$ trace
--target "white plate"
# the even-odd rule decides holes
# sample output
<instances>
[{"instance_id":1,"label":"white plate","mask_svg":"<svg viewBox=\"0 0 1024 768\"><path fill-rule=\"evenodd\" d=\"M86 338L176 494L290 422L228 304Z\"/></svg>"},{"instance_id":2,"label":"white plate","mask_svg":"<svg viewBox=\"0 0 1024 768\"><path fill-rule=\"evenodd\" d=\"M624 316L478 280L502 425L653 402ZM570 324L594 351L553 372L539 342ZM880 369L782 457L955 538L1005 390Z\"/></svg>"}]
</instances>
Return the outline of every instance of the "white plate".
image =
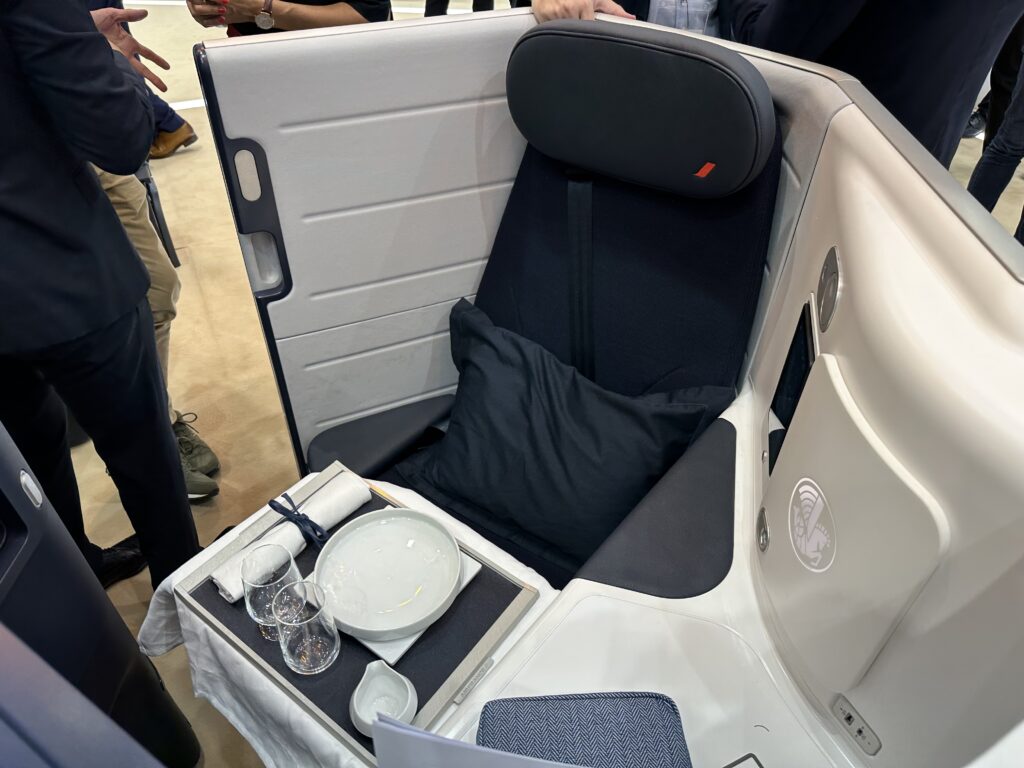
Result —
<instances>
[{"instance_id":1,"label":"white plate","mask_svg":"<svg viewBox=\"0 0 1024 768\"><path fill-rule=\"evenodd\" d=\"M396 666L404 655L418 640L426 630L425 629L403 638L385 641L373 641L357 638L365 647L385 661L392 667ZM483 568L482 564L464 552L461 552L461 570L460 581L456 591L456 596L462 593Z\"/></svg>"},{"instance_id":2,"label":"white plate","mask_svg":"<svg viewBox=\"0 0 1024 768\"><path fill-rule=\"evenodd\" d=\"M314 571L314 579L324 590L330 610L339 629L357 638L380 641L407 637L426 628L444 613L457 596L460 579L461 555L454 537L439 523L424 514L408 509L384 509L364 515L348 523L332 536L319 555Z\"/></svg>"}]
</instances>

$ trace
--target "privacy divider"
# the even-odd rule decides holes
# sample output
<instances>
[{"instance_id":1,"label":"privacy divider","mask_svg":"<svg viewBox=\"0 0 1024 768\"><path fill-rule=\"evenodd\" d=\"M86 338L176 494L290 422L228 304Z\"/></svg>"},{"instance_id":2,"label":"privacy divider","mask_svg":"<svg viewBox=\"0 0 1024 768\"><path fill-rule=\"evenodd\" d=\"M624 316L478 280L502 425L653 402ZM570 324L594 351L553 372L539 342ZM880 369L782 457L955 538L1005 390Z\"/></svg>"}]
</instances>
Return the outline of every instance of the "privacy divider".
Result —
<instances>
[{"instance_id":1,"label":"privacy divider","mask_svg":"<svg viewBox=\"0 0 1024 768\"><path fill-rule=\"evenodd\" d=\"M516 40L535 23L527 12L476 19L452 19L274 35L254 41L225 40L198 45L195 54L244 255L300 466L306 468L306 449L315 435L336 424L454 390L456 375L448 350L447 313L453 302L475 292L524 147L505 106L505 63Z\"/></svg>"}]
</instances>

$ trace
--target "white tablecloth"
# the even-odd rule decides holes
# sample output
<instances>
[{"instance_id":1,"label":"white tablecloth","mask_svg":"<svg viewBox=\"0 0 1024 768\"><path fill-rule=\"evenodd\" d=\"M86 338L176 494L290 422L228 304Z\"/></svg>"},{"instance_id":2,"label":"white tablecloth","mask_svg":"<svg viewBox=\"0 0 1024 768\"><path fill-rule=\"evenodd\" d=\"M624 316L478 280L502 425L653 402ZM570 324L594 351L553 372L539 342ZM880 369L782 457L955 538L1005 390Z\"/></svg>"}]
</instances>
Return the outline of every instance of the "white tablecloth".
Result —
<instances>
[{"instance_id":1,"label":"white tablecloth","mask_svg":"<svg viewBox=\"0 0 1024 768\"><path fill-rule=\"evenodd\" d=\"M267 511L263 508L172 574L157 588L137 639L143 652L150 656L162 655L184 642L188 657L195 694L210 701L250 743L268 768L287 768L323 766L327 768L357 768L362 762L228 643L192 613L179 605L173 591L173 586L226 546L243 530ZM538 590L539 598L496 652L495 659L500 658L541 614L557 594L543 578L413 491L386 483L376 483L380 488L404 505L434 517L447 526L457 539L510 573ZM295 491L310 480L309 475L288 491Z\"/></svg>"}]
</instances>

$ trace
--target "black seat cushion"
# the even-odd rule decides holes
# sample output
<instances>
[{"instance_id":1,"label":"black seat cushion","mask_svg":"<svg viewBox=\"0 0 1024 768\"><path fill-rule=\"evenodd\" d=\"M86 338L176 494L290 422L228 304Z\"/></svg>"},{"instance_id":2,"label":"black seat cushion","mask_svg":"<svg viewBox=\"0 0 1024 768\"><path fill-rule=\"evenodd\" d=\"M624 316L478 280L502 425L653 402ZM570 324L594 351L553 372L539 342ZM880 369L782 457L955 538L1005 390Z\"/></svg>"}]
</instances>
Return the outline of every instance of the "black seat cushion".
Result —
<instances>
[{"instance_id":1,"label":"black seat cushion","mask_svg":"<svg viewBox=\"0 0 1024 768\"><path fill-rule=\"evenodd\" d=\"M452 355L461 377L447 435L397 468L415 490L501 536L519 529L570 557L578 565L588 557L678 458L696 436L723 411L734 395L731 388L709 386L631 398L602 389L535 343L493 325L481 310L463 299L451 312Z\"/></svg>"},{"instance_id":2,"label":"black seat cushion","mask_svg":"<svg viewBox=\"0 0 1024 768\"><path fill-rule=\"evenodd\" d=\"M332 427L320 433L311 441L307 450L307 466L312 473L322 471L335 461L340 461L350 470L363 477L376 477L390 468L397 462L417 449L439 438L441 433L434 427L448 418L454 399L454 395L443 395L400 406Z\"/></svg>"}]
</instances>

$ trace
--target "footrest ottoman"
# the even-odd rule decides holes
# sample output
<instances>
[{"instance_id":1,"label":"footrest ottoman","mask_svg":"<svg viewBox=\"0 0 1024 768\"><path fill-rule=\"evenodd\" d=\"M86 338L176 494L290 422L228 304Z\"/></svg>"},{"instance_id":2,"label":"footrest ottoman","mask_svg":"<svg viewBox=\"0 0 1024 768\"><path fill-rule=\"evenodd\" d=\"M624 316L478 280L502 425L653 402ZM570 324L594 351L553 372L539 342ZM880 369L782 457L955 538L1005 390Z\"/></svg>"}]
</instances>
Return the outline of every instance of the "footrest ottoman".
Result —
<instances>
[{"instance_id":1,"label":"footrest ottoman","mask_svg":"<svg viewBox=\"0 0 1024 768\"><path fill-rule=\"evenodd\" d=\"M673 701L660 693L621 692L499 699L487 703L482 711L477 737L477 744L491 749L588 768L692 768L679 713Z\"/></svg>"}]
</instances>

